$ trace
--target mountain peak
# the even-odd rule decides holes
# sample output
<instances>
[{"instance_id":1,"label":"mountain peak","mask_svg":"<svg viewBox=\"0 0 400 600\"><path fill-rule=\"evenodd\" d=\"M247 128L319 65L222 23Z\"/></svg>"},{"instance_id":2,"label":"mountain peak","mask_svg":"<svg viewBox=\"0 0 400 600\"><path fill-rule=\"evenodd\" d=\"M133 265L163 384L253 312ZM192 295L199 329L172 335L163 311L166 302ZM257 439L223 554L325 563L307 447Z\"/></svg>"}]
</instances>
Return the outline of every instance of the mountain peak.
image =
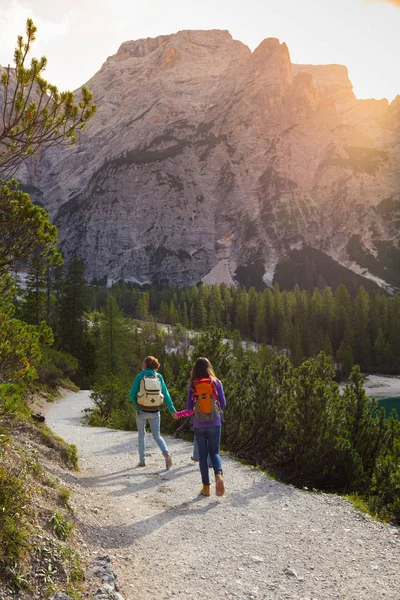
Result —
<instances>
[{"instance_id":1,"label":"mountain peak","mask_svg":"<svg viewBox=\"0 0 400 600\"><path fill-rule=\"evenodd\" d=\"M117 53L118 56L133 56L138 58L142 58L156 51L162 46L166 44L171 44L176 45L180 43L187 44L201 45L205 47L212 47L221 46L232 43L233 39L228 30L214 30L181 30L173 34L167 35L161 35L154 38L145 38L137 40L125 41L120 47Z\"/></svg>"},{"instance_id":2,"label":"mountain peak","mask_svg":"<svg viewBox=\"0 0 400 600\"><path fill-rule=\"evenodd\" d=\"M100 108L74 148L55 149L46 155L36 173L32 167L28 183L43 191L41 201L54 217L67 260L75 252L85 260L88 277L122 279L144 283L166 280L177 284L198 283L199 281L272 281L276 266L287 254L304 246L326 254L348 268L385 283L400 281L389 260L397 260L399 239L396 196L399 187L399 156L396 148L399 100L393 102L390 113L386 103L362 102L355 98L345 65L292 65L287 45L275 38L264 39L253 53L226 30L182 30L170 35L125 42L89 82ZM385 244L390 244L397 259L387 259Z\"/></svg>"}]
</instances>

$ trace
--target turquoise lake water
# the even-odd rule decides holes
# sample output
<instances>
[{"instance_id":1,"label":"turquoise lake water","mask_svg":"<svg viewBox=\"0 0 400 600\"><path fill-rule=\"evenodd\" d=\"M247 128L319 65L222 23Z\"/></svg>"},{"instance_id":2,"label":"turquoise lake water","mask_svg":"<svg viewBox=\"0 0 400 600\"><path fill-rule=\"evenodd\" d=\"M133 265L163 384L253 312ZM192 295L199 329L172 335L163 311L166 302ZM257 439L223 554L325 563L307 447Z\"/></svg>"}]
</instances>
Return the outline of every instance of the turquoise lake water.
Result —
<instances>
[{"instance_id":1,"label":"turquoise lake water","mask_svg":"<svg viewBox=\"0 0 400 600\"><path fill-rule=\"evenodd\" d=\"M395 409L400 420L400 395L395 397L381 398L377 398L378 402L380 408L384 407L386 412L386 416L389 417L393 409Z\"/></svg>"}]
</instances>

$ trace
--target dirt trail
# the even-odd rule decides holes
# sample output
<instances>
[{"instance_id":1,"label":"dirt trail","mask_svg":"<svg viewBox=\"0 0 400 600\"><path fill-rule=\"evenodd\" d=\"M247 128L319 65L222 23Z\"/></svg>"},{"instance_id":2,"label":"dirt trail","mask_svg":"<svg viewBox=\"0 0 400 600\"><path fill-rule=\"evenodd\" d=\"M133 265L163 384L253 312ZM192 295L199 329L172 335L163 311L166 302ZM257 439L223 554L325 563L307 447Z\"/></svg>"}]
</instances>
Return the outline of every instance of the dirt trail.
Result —
<instances>
[{"instance_id":1,"label":"dirt trail","mask_svg":"<svg viewBox=\"0 0 400 600\"><path fill-rule=\"evenodd\" d=\"M87 391L70 394L57 403L45 407L48 425L67 441L78 445L81 471L75 475L60 474L73 488L73 507L86 543L87 556L108 554L112 559L125 600L157 600L175 598L186 600L254 599L327 600L400 600L399 570L400 548L399 530L374 521L357 512L351 505L339 497L302 491L271 480L259 472L223 456L223 462L227 492L223 499L199 497L200 479L198 468L190 459L191 445L184 441L167 438L174 465L171 471L165 471L163 456L148 435L149 452L146 469L137 468L137 434L99 428L83 428L80 423L82 409L91 404Z\"/></svg>"}]
</instances>

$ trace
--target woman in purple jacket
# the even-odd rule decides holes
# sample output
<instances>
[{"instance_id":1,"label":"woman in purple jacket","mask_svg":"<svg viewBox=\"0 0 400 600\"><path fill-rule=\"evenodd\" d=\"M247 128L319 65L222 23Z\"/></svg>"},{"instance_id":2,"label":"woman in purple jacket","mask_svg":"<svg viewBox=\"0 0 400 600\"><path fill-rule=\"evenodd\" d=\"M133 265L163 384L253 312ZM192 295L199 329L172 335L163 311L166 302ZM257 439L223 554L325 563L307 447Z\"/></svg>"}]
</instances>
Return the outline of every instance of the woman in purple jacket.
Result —
<instances>
[{"instance_id":1,"label":"woman in purple jacket","mask_svg":"<svg viewBox=\"0 0 400 600\"><path fill-rule=\"evenodd\" d=\"M195 438L197 442L199 451L199 463L203 486L200 493L205 496L210 496L210 486L208 462L208 455L209 455L214 469L216 484L216 496L223 496L225 492L221 459L219 452L221 429L221 420L222 410L226 405L226 401L223 388L221 381L217 379L210 361L206 358L200 356L197 360L192 370L189 385L187 398L186 409L194 411L193 425ZM212 390L212 394L216 396L215 405L216 405L215 416L211 421L210 417L199 412L199 398L196 392L198 392L200 383L205 387L201 388L208 394L207 389Z\"/></svg>"}]
</instances>

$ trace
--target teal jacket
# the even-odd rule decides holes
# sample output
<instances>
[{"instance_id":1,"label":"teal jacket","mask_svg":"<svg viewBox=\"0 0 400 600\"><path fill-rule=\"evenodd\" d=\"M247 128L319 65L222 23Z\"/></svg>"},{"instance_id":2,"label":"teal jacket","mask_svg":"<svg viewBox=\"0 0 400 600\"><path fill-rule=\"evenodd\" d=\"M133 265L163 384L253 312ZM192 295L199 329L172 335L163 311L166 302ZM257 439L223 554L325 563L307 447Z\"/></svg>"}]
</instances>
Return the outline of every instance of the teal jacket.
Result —
<instances>
[{"instance_id":1,"label":"teal jacket","mask_svg":"<svg viewBox=\"0 0 400 600\"><path fill-rule=\"evenodd\" d=\"M176 411L162 375L158 373L152 369L143 369L135 378L131 389L129 395L134 405L136 411L139 410L137 402L137 395L139 391L140 387L140 383L144 376L152 376L157 375L161 382L161 391L164 396L164 400L170 413L174 413Z\"/></svg>"}]
</instances>

